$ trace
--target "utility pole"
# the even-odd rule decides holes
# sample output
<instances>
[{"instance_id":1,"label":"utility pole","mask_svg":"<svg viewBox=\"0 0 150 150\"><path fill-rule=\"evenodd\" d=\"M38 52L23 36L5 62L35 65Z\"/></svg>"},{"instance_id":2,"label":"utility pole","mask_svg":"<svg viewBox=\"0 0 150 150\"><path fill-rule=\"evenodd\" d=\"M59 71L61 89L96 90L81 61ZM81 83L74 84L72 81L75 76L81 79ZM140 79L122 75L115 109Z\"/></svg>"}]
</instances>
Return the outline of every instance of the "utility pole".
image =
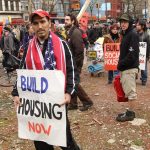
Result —
<instances>
[{"instance_id":1,"label":"utility pole","mask_svg":"<svg viewBox=\"0 0 150 150\"><path fill-rule=\"evenodd\" d=\"M105 12L106 18L106 22L108 17L107 12L107 0L105 0L105 4L106 8Z\"/></svg>"},{"instance_id":2,"label":"utility pole","mask_svg":"<svg viewBox=\"0 0 150 150\"><path fill-rule=\"evenodd\" d=\"M148 10L148 14L147 16L150 20L150 1L148 0L147 0L147 4L148 8L147 6Z\"/></svg>"},{"instance_id":3,"label":"utility pole","mask_svg":"<svg viewBox=\"0 0 150 150\"><path fill-rule=\"evenodd\" d=\"M130 0L127 0L127 12L129 15L130 11Z\"/></svg>"},{"instance_id":4,"label":"utility pole","mask_svg":"<svg viewBox=\"0 0 150 150\"><path fill-rule=\"evenodd\" d=\"M147 9L146 4L146 0L145 2L145 19L147 18L147 14L146 11Z\"/></svg>"}]
</instances>

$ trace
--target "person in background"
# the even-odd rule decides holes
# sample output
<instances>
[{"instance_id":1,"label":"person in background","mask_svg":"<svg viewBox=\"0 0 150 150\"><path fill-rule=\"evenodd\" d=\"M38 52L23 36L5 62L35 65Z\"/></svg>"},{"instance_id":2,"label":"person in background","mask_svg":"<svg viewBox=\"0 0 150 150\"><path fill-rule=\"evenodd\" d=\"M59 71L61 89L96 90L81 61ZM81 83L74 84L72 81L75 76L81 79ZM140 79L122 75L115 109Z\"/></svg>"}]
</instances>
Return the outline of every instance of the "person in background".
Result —
<instances>
[{"instance_id":1,"label":"person in background","mask_svg":"<svg viewBox=\"0 0 150 150\"><path fill-rule=\"evenodd\" d=\"M82 27L81 23L79 23L79 28L82 34L83 43L85 48L87 49L85 50L88 50L89 44L90 44L88 40L88 37L86 31L83 30Z\"/></svg>"},{"instance_id":2,"label":"person in background","mask_svg":"<svg viewBox=\"0 0 150 150\"><path fill-rule=\"evenodd\" d=\"M88 32L88 37L90 44L92 44L93 45L96 40L100 37L102 37L102 29L99 24L99 22L95 22L94 25L94 27L90 29L89 34Z\"/></svg>"},{"instance_id":3,"label":"person in background","mask_svg":"<svg viewBox=\"0 0 150 150\"><path fill-rule=\"evenodd\" d=\"M109 33L109 24L108 23L104 23L102 27L102 35L110 34Z\"/></svg>"},{"instance_id":4,"label":"person in background","mask_svg":"<svg viewBox=\"0 0 150 150\"><path fill-rule=\"evenodd\" d=\"M66 37L63 33L64 29L63 26L59 25L57 25L56 28L55 34L59 37L63 39L66 39Z\"/></svg>"},{"instance_id":5,"label":"person in background","mask_svg":"<svg viewBox=\"0 0 150 150\"><path fill-rule=\"evenodd\" d=\"M28 52L27 51L30 40L33 38L34 34L34 33L31 23L28 23L26 26L26 32L24 34L22 45L21 44L19 51L20 49L19 54L19 58L22 58L23 57L23 53L25 55L24 53Z\"/></svg>"},{"instance_id":6,"label":"person in background","mask_svg":"<svg viewBox=\"0 0 150 150\"><path fill-rule=\"evenodd\" d=\"M11 29L8 27L4 27L3 29L3 33L1 46L4 58L3 61L3 67L7 67L6 63L8 59L9 55L10 54L14 54L15 48L15 44L13 38L13 34L11 33Z\"/></svg>"},{"instance_id":7,"label":"person in background","mask_svg":"<svg viewBox=\"0 0 150 150\"><path fill-rule=\"evenodd\" d=\"M146 54L146 55L145 70L141 70L141 79L140 77L142 84L142 85L146 85L148 76L148 72L147 63L150 57L150 37L147 32L146 23L147 22L143 20L139 20L136 25L136 29L139 36L140 42L145 42L147 43Z\"/></svg>"},{"instance_id":8,"label":"person in background","mask_svg":"<svg viewBox=\"0 0 150 150\"><path fill-rule=\"evenodd\" d=\"M32 27L31 23L30 23L26 25L26 29L27 31L24 36L23 41L23 50L26 51L27 51L28 46L29 42L33 37L34 35L34 31Z\"/></svg>"},{"instance_id":9,"label":"person in background","mask_svg":"<svg viewBox=\"0 0 150 150\"><path fill-rule=\"evenodd\" d=\"M65 26L67 38L68 43L72 52L73 56L74 57L77 68L79 74L81 74L82 66L83 66L84 54L84 49L82 35L81 31L80 31L78 22L76 18L77 17L72 14L69 14L65 16ZM73 110L78 109L78 108L77 98L78 96L83 105L79 108L80 111L85 111L89 109L93 104L92 100L90 98L84 90L81 85L82 84L78 84L78 89L77 93L72 96L72 100L68 108L69 110Z\"/></svg>"},{"instance_id":10,"label":"person in background","mask_svg":"<svg viewBox=\"0 0 150 150\"><path fill-rule=\"evenodd\" d=\"M20 45L21 41L20 43L21 39L21 33L19 27L20 26L14 25L14 28L12 30L13 37L15 44L15 49L14 54L17 58L18 55L19 49L20 47Z\"/></svg>"},{"instance_id":11,"label":"person in background","mask_svg":"<svg viewBox=\"0 0 150 150\"><path fill-rule=\"evenodd\" d=\"M119 33L119 28L118 24L114 23L114 24L110 26L109 34L105 35L104 34L104 38L103 47L104 47L106 43L120 43L121 41L121 37ZM113 78L116 77L114 76L118 74L118 73L117 69L116 71L110 70L108 72L108 84L111 84L113 82Z\"/></svg>"},{"instance_id":12,"label":"person in background","mask_svg":"<svg viewBox=\"0 0 150 150\"><path fill-rule=\"evenodd\" d=\"M150 36L150 22L149 20L146 24L147 30L148 35Z\"/></svg>"},{"instance_id":13,"label":"person in background","mask_svg":"<svg viewBox=\"0 0 150 150\"><path fill-rule=\"evenodd\" d=\"M20 42L20 30L18 26L16 25L14 25L14 29L12 31L14 34L17 40Z\"/></svg>"},{"instance_id":14,"label":"person in background","mask_svg":"<svg viewBox=\"0 0 150 150\"><path fill-rule=\"evenodd\" d=\"M138 72L139 62L139 39L138 34L134 31L132 26L133 22L133 19L127 14L122 14L120 18L120 21L122 33L122 38L120 48L120 53L119 60L117 68L120 72L120 77L123 90L125 94L125 97L128 98L128 107L126 112L124 113L118 114L118 117L117 115L116 120L120 122L131 121L136 117L134 112L135 110L137 97L136 86L136 80Z\"/></svg>"}]
</instances>

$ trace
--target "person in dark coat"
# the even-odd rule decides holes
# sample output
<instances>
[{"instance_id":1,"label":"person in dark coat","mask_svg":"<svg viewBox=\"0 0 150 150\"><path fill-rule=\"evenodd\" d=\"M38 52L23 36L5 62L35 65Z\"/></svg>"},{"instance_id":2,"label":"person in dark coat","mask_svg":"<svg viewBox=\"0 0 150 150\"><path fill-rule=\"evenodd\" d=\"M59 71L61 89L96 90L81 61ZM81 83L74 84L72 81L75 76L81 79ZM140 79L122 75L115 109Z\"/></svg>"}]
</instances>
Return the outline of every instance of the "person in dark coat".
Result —
<instances>
[{"instance_id":1,"label":"person in dark coat","mask_svg":"<svg viewBox=\"0 0 150 150\"><path fill-rule=\"evenodd\" d=\"M67 39L68 43L72 52L73 56L74 57L77 68L79 74L81 74L82 66L83 66L84 54L84 47L82 35L81 30L79 28L78 22L76 18L73 14L69 14L65 16L65 26L67 33L66 31ZM74 109L78 109L77 98L78 96L81 102L82 102L83 106L79 108L82 111L88 110L93 104L92 100L90 98L84 90L81 85L80 83L78 86L78 90L77 94L76 94L72 96L72 100L70 104L69 105L68 109L72 110Z\"/></svg>"},{"instance_id":2,"label":"person in dark coat","mask_svg":"<svg viewBox=\"0 0 150 150\"><path fill-rule=\"evenodd\" d=\"M102 37L102 29L97 21L96 23L95 21L94 26L94 27L89 30L88 37L90 44L92 44L93 45L96 40L100 37Z\"/></svg>"},{"instance_id":3,"label":"person in dark coat","mask_svg":"<svg viewBox=\"0 0 150 150\"><path fill-rule=\"evenodd\" d=\"M139 61L139 39L138 34L134 31L132 26L133 22L132 18L128 14L124 14L120 17L120 21L122 33L123 38L120 46L120 55L118 65L117 67L120 72L121 80L122 87L125 94L125 97L128 98L128 103L129 107L128 107L126 112L124 113L119 114L116 119L116 120L122 122L127 121L131 121L136 117L134 111L137 97L136 86L136 78L138 73Z\"/></svg>"},{"instance_id":4,"label":"person in dark coat","mask_svg":"<svg viewBox=\"0 0 150 150\"><path fill-rule=\"evenodd\" d=\"M7 64L8 59L9 55L10 54L14 54L15 50L15 45L13 35L10 28L8 27L4 27L3 30L3 34L1 44L2 46L3 58L4 56L3 61L3 67L8 67Z\"/></svg>"},{"instance_id":5,"label":"person in dark coat","mask_svg":"<svg viewBox=\"0 0 150 150\"><path fill-rule=\"evenodd\" d=\"M33 37L34 36L34 32L31 24L30 23L26 25L26 29L27 31L24 36L23 41L23 50L26 51L27 51L28 46L29 42Z\"/></svg>"},{"instance_id":6,"label":"person in dark coat","mask_svg":"<svg viewBox=\"0 0 150 150\"><path fill-rule=\"evenodd\" d=\"M142 85L146 85L148 76L148 73L147 68L148 70L147 65L147 63L150 57L150 37L147 32L146 23L144 20L139 20L136 25L136 29L140 39L140 42L146 42L147 45L146 50L146 59L145 66L145 70L141 70L141 79L140 77L142 84Z\"/></svg>"}]
</instances>

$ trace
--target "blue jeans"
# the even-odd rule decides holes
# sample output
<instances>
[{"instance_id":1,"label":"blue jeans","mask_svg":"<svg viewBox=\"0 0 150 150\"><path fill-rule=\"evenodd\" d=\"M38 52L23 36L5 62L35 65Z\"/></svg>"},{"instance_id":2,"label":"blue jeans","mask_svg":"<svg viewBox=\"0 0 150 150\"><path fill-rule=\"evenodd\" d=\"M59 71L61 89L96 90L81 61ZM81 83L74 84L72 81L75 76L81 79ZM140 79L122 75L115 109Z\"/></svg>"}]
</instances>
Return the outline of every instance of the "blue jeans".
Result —
<instances>
[{"instance_id":1,"label":"blue jeans","mask_svg":"<svg viewBox=\"0 0 150 150\"><path fill-rule=\"evenodd\" d=\"M110 70L109 72L108 70L108 81L111 81L112 82L114 77L117 75L118 75L119 71L118 70L112 71L114 70Z\"/></svg>"},{"instance_id":2,"label":"blue jeans","mask_svg":"<svg viewBox=\"0 0 150 150\"><path fill-rule=\"evenodd\" d=\"M140 78L142 82L147 82L148 73L147 68L147 62L146 60L145 70L141 70L141 78Z\"/></svg>"}]
</instances>

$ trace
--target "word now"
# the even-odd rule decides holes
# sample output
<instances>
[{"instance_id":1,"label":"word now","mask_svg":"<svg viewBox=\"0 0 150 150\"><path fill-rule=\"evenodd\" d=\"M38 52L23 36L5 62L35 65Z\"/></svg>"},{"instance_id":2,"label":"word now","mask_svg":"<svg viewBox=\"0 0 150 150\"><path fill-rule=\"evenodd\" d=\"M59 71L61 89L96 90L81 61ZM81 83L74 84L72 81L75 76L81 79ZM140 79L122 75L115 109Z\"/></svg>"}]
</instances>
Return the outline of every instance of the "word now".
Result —
<instances>
[{"instance_id":1,"label":"word now","mask_svg":"<svg viewBox=\"0 0 150 150\"><path fill-rule=\"evenodd\" d=\"M33 132L38 134L43 133L49 136L50 134L51 128L50 124L47 129L46 129L42 123L41 124L35 123L37 124L33 123L32 123L28 121L28 127L30 132Z\"/></svg>"},{"instance_id":2,"label":"word now","mask_svg":"<svg viewBox=\"0 0 150 150\"><path fill-rule=\"evenodd\" d=\"M48 87L48 82L46 78L42 77L40 79L40 85L38 85L39 88L40 86L40 89L37 89L37 80L36 77L27 77L22 75L21 78L21 85L22 91L31 91L37 93L45 93L47 91Z\"/></svg>"}]
</instances>

